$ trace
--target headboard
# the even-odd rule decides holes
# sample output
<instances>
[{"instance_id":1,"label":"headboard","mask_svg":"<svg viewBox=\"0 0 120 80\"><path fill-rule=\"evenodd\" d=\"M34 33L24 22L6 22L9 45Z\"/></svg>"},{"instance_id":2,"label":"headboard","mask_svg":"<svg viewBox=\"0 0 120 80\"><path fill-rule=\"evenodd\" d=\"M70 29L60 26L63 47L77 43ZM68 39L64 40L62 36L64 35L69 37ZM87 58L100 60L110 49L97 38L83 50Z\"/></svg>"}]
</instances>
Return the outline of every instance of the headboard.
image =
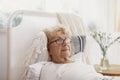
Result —
<instances>
[{"instance_id":1,"label":"headboard","mask_svg":"<svg viewBox=\"0 0 120 80\"><path fill-rule=\"evenodd\" d=\"M27 53L27 51L30 46L31 45L35 35L41 30L46 27L53 26L59 23L58 17L57 17L56 13L39 12L35 11L30 11L21 10L14 12L11 16L8 23L8 34L7 36L8 40L8 44L7 42L8 46L7 50L8 56L8 80L20 80L21 78L20 79L22 69L24 66L23 62L25 59L25 57ZM13 21L14 19L17 15L21 15L22 17L22 21L19 25L14 27L13 25Z\"/></svg>"}]
</instances>

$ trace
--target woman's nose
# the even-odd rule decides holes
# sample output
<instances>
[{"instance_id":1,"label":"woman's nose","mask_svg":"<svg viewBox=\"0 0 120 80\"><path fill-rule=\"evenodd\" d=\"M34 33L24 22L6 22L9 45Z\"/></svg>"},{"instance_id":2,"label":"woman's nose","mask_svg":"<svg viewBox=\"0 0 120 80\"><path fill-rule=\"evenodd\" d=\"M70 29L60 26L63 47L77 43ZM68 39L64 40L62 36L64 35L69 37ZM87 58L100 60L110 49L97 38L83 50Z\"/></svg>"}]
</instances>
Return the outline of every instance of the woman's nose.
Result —
<instances>
[{"instance_id":1,"label":"woman's nose","mask_svg":"<svg viewBox=\"0 0 120 80\"><path fill-rule=\"evenodd\" d=\"M63 45L66 45L70 43L66 41L68 40L64 40Z\"/></svg>"},{"instance_id":2,"label":"woman's nose","mask_svg":"<svg viewBox=\"0 0 120 80\"><path fill-rule=\"evenodd\" d=\"M65 42L64 41L63 46L67 46L69 44Z\"/></svg>"}]
</instances>

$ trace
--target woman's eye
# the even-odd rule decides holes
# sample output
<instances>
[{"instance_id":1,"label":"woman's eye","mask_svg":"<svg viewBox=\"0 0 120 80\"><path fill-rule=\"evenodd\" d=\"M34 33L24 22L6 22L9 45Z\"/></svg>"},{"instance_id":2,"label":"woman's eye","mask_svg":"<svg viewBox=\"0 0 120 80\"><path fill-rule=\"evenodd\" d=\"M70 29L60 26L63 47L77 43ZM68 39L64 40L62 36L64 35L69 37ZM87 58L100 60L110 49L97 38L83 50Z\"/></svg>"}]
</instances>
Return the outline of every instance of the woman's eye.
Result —
<instances>
[{"instance_id":1,"label":"woman's eye","mask_svg":"<svg viewBox=\"0 0 120 80\"><path fill-rule=\"evenodd\" d=\"M58 41L64 41L62 39L58 39Z\"/></svg>"},{"instance_id":2,"label":"woman's eye","mask_svg":"<svg viewBox=\"0 0 120 80\"><path fill-rule=\"evenodd\" d=\"M58 43L62 43L64 41L62 39L58 39L57 41Z\"/></svg>"}]
</instances>

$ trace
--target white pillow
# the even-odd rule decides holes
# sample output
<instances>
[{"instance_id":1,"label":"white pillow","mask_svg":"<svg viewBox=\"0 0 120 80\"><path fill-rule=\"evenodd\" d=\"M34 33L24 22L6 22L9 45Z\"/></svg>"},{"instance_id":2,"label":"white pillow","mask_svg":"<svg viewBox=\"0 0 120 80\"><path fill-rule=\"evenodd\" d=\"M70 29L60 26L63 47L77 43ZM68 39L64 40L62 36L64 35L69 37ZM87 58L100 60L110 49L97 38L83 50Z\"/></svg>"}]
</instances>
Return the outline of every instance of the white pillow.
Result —
<instances>
[{"instance_id":1,"label":"white pillow","mask_svg":"<svg viewBox=\"0 0 120 80\"><path fill-rule=\"evenodd\" d=\"M34 40L33 40L32 44L28 50L28 55L26 56L26 59L24 63L25 63L24 71L23 74L26 74L26 73L28 74L27 72L28 72L29 69L28 69L28 66L30 68L30 71L32 71L32 73L34 68L33 67L35 67L34 65L31 64L34 64L38 62L41 62L41 61L48 61L49 60L49 58L50 57L47 50L47 37L46 37L46 34L43 31L40 31L34 38ZM23 77L25 77L26 78L26 75L23 75ZM33 69L31 70L32 67ZM30 65L32 65L31 67Z\"/></svg>"},{"instance_id":2,"label":"white pillow","mask_svg":"<svg viewBox=\"0 0 120 80\"><path fill-rule=\"evenodd\" d=\"M36 45L34 47L36 48L35 51L36 52L38 57L38 61L48 61L50 57L48 53L47 46L47 38L46 34L42 31L38 33L34 41L33 45Z\"/></svg>"},{"instance_id":3,"label":"white pillow","mask_svg":"<svg viewBox=\"0 0 120 80\"><path fill-rule=\"evenodd\" d=\"M27 75L26 80L39 80L41 71L43 66L43 64L44 66L46 62L44 61L45 62L34 63L36 64L29 65L29 67Z\"/></svg>"},{"instance_id":4,"label":"white pillow","mask_svg":"<svg viewBox=\"0 0 120 80\"><path fill-rule=\"evenodd\" d=\"M78 52L78 53L71 56L71 59L75 61L79 61L81 63L85 62L83 60L83 56L84 52Z\"/></svg>"},{"instance_id":5,"label":"white pillow","mask_svg":"<svg viewBox=\"0 0 120 80\"><path fill-rule=\"evenodd\" d=\"M42 31L40 31L34 38L34 39L31 46L30 47L28 51L27 61L26 64L30 65L40 61L48 61L49 57L50 57L47 50L47 39L46 34Z\"/></svg>"}]
</instances>

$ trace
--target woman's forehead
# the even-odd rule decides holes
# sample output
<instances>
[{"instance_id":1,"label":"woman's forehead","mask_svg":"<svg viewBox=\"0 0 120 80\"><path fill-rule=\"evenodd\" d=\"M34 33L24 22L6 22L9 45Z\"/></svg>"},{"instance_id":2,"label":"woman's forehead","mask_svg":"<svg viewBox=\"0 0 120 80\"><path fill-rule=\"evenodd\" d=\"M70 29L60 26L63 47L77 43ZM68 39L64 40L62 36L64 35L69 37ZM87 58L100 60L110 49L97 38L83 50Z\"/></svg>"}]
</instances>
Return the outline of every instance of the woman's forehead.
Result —
<instances>
[{"instance_id":1,"label":"woman's forehead","mask_svg":"<svg viewBox=\"0 0 120 80\"><path fill-rule=\"evenodd\" d=\"M53 37L54 39L59 38L63 38L63 39L67 37L70 37L70 35L62 33L56 33Z\"/></svg>"},{"instance_id":2,"label":"woman's forehead","mask_svg":"<svg viewBox=\"0 0 120 80\"><path fill-rule=\"evenodd\" d=\"M57 38L61 37L62 38L70 37L70 35L69 31L64 28L60 27L62 28L57 28L52 31L51 32L49 36L49 39L50 41Z\"/></svg>"}]
</instances>

